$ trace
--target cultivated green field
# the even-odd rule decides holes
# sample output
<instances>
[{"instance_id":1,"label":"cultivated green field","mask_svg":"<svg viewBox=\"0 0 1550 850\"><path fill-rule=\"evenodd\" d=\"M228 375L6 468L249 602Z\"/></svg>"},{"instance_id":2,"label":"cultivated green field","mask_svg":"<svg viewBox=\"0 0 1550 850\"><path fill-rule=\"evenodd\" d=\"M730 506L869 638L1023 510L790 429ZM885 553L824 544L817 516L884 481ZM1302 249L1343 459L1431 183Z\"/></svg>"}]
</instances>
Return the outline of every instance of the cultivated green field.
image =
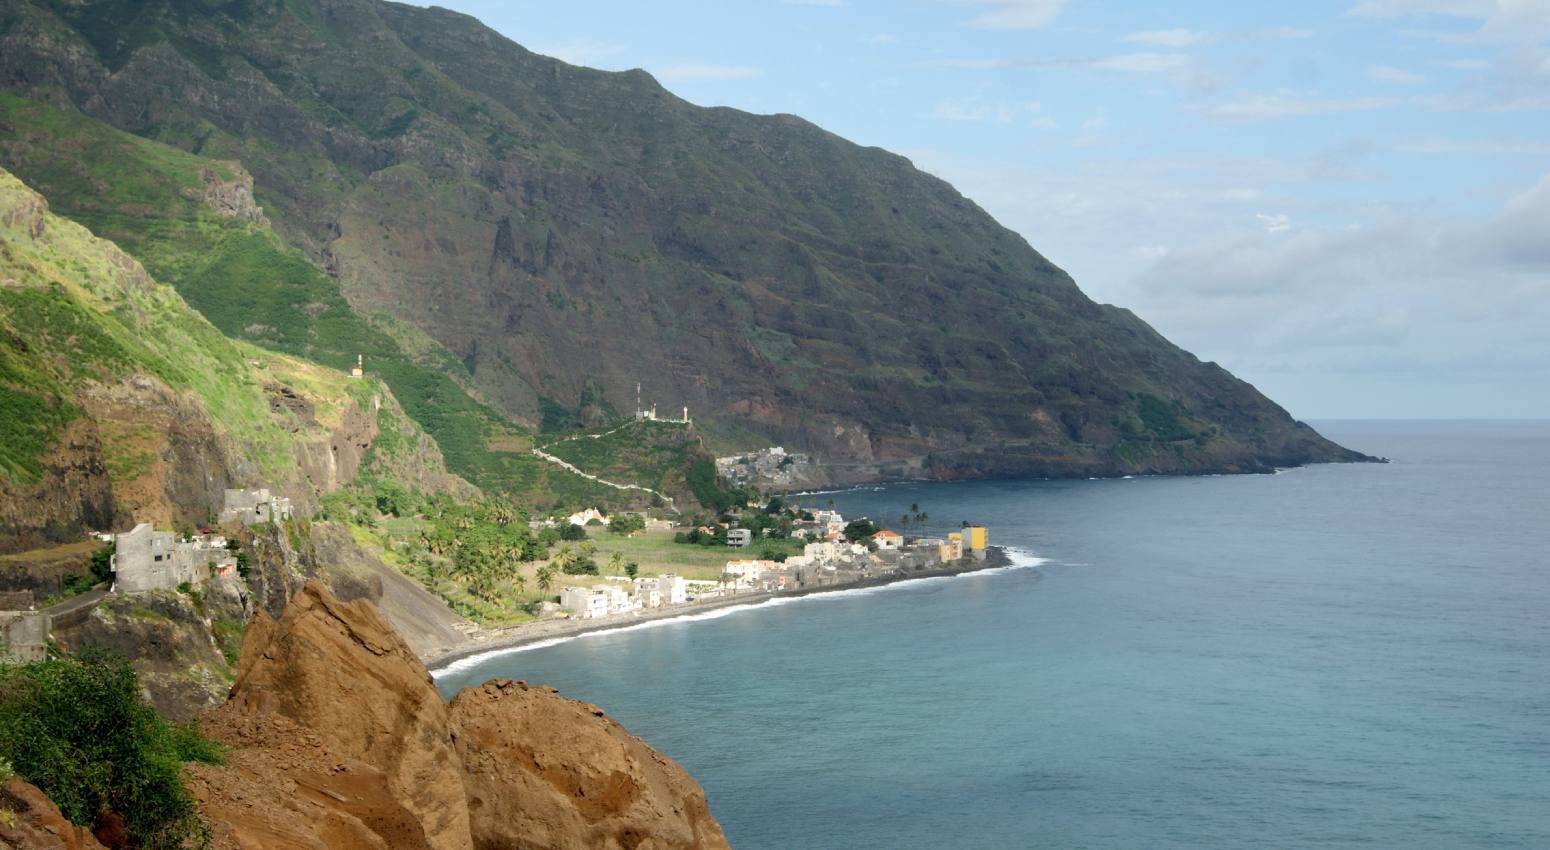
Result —
<instances>
[{"instance_id":1,"label":"cultivated green field","mask_svg":"<svg viewBox=\"0 0 1550 850\"><path fill-rule=\"evenodd\" d=\"M678 544L673 542L673 533L664 531L644 532L634 537L625 537L598 531L591 537L599 552L597 563L604 572L608 572L608 559L615 552L621 553L626 561L635 561L640 567L640 575L647 576L672 572L691 579L715 580L720 576L727 561L760 557L765 548L784 548L788 553L801 554L801 541L759 541L745 549Z\"/></svg>"}]
</instances>

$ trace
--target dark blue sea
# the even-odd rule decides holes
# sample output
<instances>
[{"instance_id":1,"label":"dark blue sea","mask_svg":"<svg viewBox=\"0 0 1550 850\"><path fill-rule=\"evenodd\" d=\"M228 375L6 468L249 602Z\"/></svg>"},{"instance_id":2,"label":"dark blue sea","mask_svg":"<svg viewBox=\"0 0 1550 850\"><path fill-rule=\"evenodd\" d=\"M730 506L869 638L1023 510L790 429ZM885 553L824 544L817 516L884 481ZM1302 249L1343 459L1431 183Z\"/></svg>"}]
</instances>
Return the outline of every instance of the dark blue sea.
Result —
<instances>
[{"instance_id":1,"label":"dark blue sea","mask_svg":"<svg viewBox=\"0 0 1550 850\"><path fill-rule=\"evenodd\" d=\"M1394 459L1389 465L1326 465L1255 476L934 484L828 494L846 514L894 518L916 502L941 532L966 520L989 525L992 543L1015 547L1021 568L796 600L508 654L450 672L439 683L446 691L499 674L554 685L570 696L600 704L635 733L684 764L705 787L712 808L736 848L1550 847L1550 422L1326 422L1320 430L1346 446Z\"/></svg>"}]
</instances>

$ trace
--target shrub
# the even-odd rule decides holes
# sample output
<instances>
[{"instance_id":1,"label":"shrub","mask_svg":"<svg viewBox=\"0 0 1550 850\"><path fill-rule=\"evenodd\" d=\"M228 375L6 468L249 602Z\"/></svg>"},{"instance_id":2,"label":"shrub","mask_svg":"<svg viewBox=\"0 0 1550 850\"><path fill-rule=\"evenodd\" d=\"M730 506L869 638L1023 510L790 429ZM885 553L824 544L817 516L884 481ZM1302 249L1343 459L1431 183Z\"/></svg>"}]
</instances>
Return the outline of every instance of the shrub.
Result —
<instances>
[{"instance_id":1,"label":"shrub","mask_svg":"<svg viewBox=\"0 0 1550 850\"><path fill-rule=\"evenodd\" d=\"M176 726L157 715L140 697L140 685L133 669L120 656L90 647L73 656L0 669L0 758L13 764L15 772L44 791L73 823L89 827L108 811L123 816L135 846L156 850L208 845L208 833L183 782L184 761L220 762L220 748L202 737L195 726Z\"/></svg>"},{"instance_id":2,"label":"shrub","mask_svg":"<svg viewBox=\"0 0 1550 850\"><path fill-rule=\"evenodd\" d=\"M608 532L619 535L626 535L645 528L645 520L638 514L620 512L611 517L608 527Z\"/></svg>"}]
</instances>

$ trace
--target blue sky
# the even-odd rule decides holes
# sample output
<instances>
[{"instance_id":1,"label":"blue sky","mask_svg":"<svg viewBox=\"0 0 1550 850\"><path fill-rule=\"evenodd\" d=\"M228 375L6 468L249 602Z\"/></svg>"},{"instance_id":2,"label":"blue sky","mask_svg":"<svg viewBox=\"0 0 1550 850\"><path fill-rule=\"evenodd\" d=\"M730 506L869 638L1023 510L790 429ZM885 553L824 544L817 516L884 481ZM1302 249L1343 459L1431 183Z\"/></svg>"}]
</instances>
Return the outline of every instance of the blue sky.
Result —
<instances>
[{"instance_id":1,"label":"blue sky","mask_svg":"<svg viewBox=\"0 0 1550 850\"><path fill-rule=\"evenodd\" d=\"M856 142L889 148L949 181L1066 270L1095 299L1130 307L1177 343L1252 382L1300 417L1550 417L1550 0L1346 0L1290 4L1101 2L1082 0L795 0L591 2L453 0L445 5L473 15L531 50L611 71L644 67L675 93L695 103L800 115Z\"/></svg>"}]
</instances>

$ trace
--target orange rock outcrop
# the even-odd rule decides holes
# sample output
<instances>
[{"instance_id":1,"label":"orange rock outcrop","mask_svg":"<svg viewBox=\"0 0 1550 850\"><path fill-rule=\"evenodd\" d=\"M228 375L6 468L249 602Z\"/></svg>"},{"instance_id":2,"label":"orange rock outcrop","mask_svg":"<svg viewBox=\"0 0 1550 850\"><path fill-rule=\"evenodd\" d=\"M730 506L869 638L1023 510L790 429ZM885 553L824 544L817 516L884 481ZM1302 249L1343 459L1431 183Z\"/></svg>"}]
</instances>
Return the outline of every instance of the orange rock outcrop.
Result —
<instances>
[{"instance_id":1,"label":"orange rock outcrop","mask_svg":"<svg viewBox=\"0 0 1550 850\"><path fill-rule=\"evenodd\" d=\"M206 732L232 749L225 765L192 767L194 791L218 848L282 848L475 850L601 848L655 850L728 847L697 783L676 763L647 746L596 708L520 682L499 679L459 693L450 706L442 700L425 668L369 602L340 602L319 584L309 582L277 621L259 614L245 636L240 671L229 702L205 718Z\"/></svg>"}]
</instances>

